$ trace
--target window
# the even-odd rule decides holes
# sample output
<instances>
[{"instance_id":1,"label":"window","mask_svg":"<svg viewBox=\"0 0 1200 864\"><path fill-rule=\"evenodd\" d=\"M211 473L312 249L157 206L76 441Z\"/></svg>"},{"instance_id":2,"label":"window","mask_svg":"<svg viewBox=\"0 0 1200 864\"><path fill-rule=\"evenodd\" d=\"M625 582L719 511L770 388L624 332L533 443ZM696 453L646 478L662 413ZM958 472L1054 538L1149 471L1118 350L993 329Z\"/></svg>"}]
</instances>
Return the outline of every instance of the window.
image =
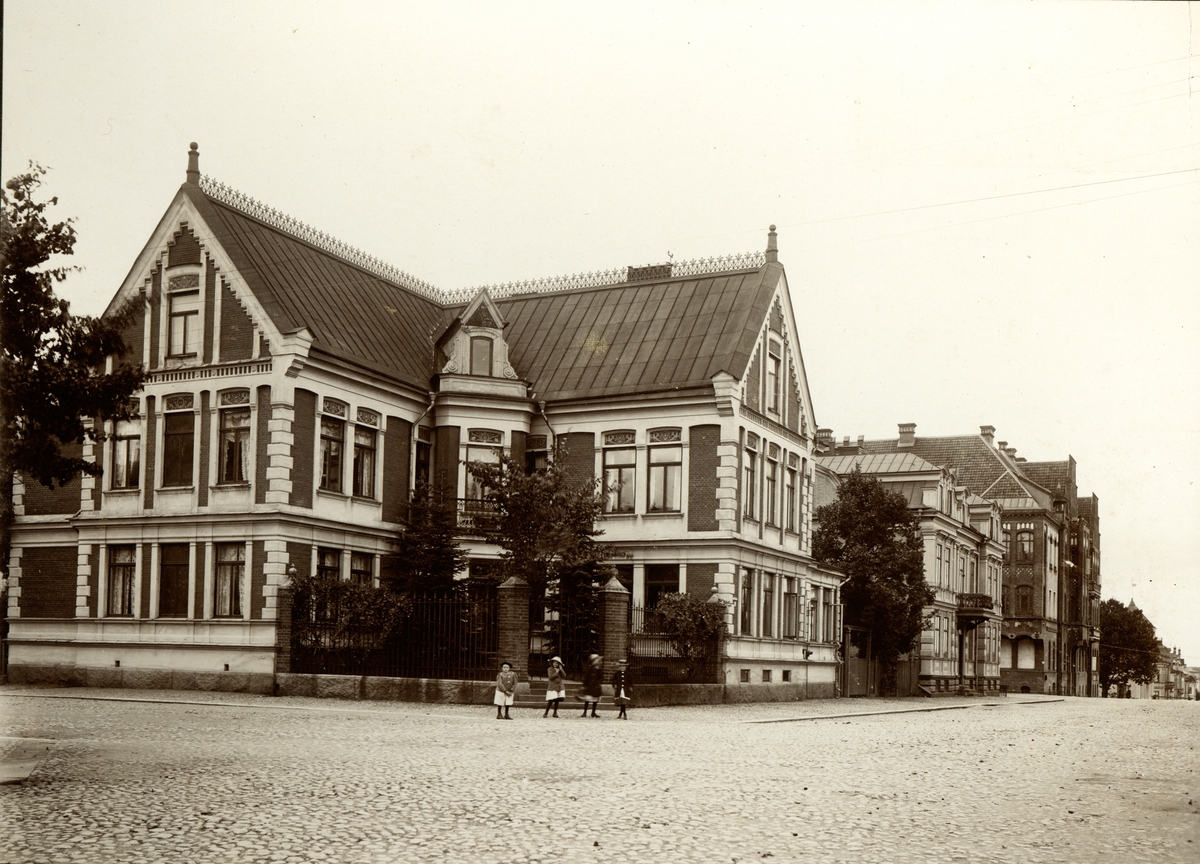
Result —
<instances>
[{"instance_id":1,"label":"window","mask_svg":"<svg viewBox=\"0 0 1200 864\"><path fill-rule=\"evenodd\" d=\"M740 635L748 636L752 634L753 608L753 571L746 568L743 572L742 583L740 617Z\"/></svg>"},{"instance_id":2,"label":"window","mask_svg":"<svg viewBox=\"0 0 1200 864\"><path fill-rule=\"evenodd\" d=\"M823 604L822 614L823 624L823 641L828 642L833 642L837 641L836 632L836 623L834 619L834 589L822 588Z\"/></svg>"},{"instance_id":3,"label":"window","mask_svg":"<svg viewBox=\"0 0 1200 864\"><path fill-rule=\"evenodd\" d=\"M740 669L739 672L739 677L740 683L750 683L751 671L750 669Z\"/></svg>"},{"instance_id":4,"label":"window","mask_svg":"<svg viewBox=\"0 0 1200 864\"><path fill-rule=\"evenodd\" d=\"M680 511L681 505L682 445L664 447L652 447L649 451L649 495L648 508L649 512Z\"/></svg>"},{"instance_id":5,"label":"window","mask_svg":"<svg viewBox=\"0 0 1200 864\"><path fill-rule=\"evenodd\" d=\"M773 636L774 630L773 626L774 610L774 586L775 578L773 574L764 574L762 586L762 622L761 633L763 637L769 638Z\"/></svg>"},{"instance_id":6,"label":"window","mask_svg":"<svg viewBox=\"0 0 1200 864\"><path fill-rule=\"evenodd\" d=\"M743 487L744 492L743 511L746 519L756 519L756 510L755 506L756 494L757 453L751 447L756 445L749 445L745 452L744 478Z\"/></svg>"},{"instance_id":7,"label":"window","mask_svg":"<svg viewBox=\"0 0 1200 864\"><path fill-rule=\"evenodd\" d=\"M1036 669L1036 659L1035 646L1033 640L1027 639L1022 639L1017 641L1017 669Z\"/></svg>"},{"instance_id":8,"label":"window","mask_svg":"<svg viewBox=\"0 0 1200 864\"><path fill-rule=\"evenodd\" d=\"M169 413L165 415L164 436L163 486L192 486L193 477L194 415L190 410L186 412Z\"/></svg>"},{"instance_id":9,"label":"window","mask_svg":"<svg viewBox=\"0 0 1200 864\"><path fill-rule=\"evenodd\" d=\"M334 581L341 580L341 563L342 553L340 549L320 547L318 551L317 572L318 578Z\"/></svg>"},{"instance_id":10,"label":"window","mask_svg":"<svg viewBox=\"0 0 1200 864\"><path fill-rule=\"evenodd\" d=\"M784 581L782 637L784 638L797 639L799 634L799 597L796 591L796 579L788 577Z\"/></svg>"},{"instance_id":11,"label":"window","mask_svg":"<svg viewBox=\"0 0 1200 864\"><path fill-rule=\"evenodd\" d=\"M777 525L777 479L778 463L768 457L765 468L766 522L770 525Z\"/></svg>"},{"instance_id":12,"label":"window","mask_svg":"<svg viewBox=\"0 0 1200 864\"><path fill-rule=\"evenodd\" d=\"M353 489L353 495L361 497L374 498L376 440L376 430L361 426L356 426L354 432Z\"/></svg>"},{"instance_id":13,"label":"window","mask_svg":"<svg viewBox=\"0 0 1200 864\"><path fill-rule=\"evenodd\" d=\"M492 376L492 351L493 347L492 340L486 337L472 337L470 346L471 350L470 361L470 374L476 376Z\"/></svg>"},{"instance_id":14,"label":"window","mask_svg":"<svg viewBox=\"0 0 1200 864\"><path fill-rule=\"evenodd\" d=\"M958 560L958 584L956 590L959 592L965 592L969 590L966 582L966 557L960 554Z\"/></svg>"},{"instance_id":15,"label":"window","mask_svg":"<svg viewBox=\"0 0 1200 864\"><path fill-rule=\"evenodd\" d=\"M1011 531L1005 530L1002 535L1002 542L1004 550L1003 557L1004 562L1007 562L1011 560Z\"/></svg>"},{"instance_id":16,"label":"window","mask_svg":"<svg viewBox=\"0 0 1200 864\"><path fill-rule=\"evenodd\" d=\"M250 411L247 407L235 409L225 409L221 411L219 484L236 484L247 483L250 475L249 457Z\"/></svg>"},{"instance_id":17,"label":"window","mask_svg":"<svg viewBox=\"0 0 1200 864\"><path fill-rule=\"evenodd\" d=\"M136 421L120 421L116 424L113 444L112 463L111 489L129 489L138 487L140 474L140 432Z\"/></svg>"},{"instance_id":18,"label":"window","mask_svg":"<svg viewBox=\"0 0 1200 864\"><path fill-rule=\"evenodd\" d=\"M372 585L374 580L374 554L352 551L350 569L351 582L364 585Z\"/></svg>"},{"instance_id":19,"label":"window","mask_svg":"<svg viewBox=\"0 0 1200 864\"><path fill-rule=\"evenodd\" d=\"M525 469L526 474L530 475L546 468L548 463L547 435L531 435L526 438Z\"/></svg>"},{"instance_id":20,"label":"window","mask_svg":"<svg viewBox=\"0 0 1200 864\"><path fill-rule=\"evenodd\" d=\"M109 546L108 551L108 579L107 614L113 616L131 616L133 612L135 565L135 546Z\"/></svg>"},{"instance_id":21,"label":"window","mask_svg":"<svg viewBox=\"0 0 1200 864\"><path fill-rule=\"evenodd\" d=\"M431 443L424 441L418 441L416 445L415 472L415 488L420 488L429 485L431 476Z\"/></svg>"},{"instance_id":22,"label":"window","mask_svg":"<svg viewBox=\"0 0 1200 864\"><path fill-rule=\"evenodd\" d=\"M169 295L169 324L168 357L182 357L195 356L200 340L199 318L200 296L198 291L194 291Z\"/></svg>"},{"instance_id":23,"label":"window","mask_svg":"<svg viewBox=\"0 0 1200 864\"><path fill-rule=\"evenodd\" d=\"M791 683L791 670L781 670L781 679L783 683Z\"/></svg>"},{"instance_id":24,"label":"window","mask_svg":"<svg viewBox=\"0 0 1200 864\"><path fill-rule=\"evenodd\" d=\"M762 683L770 683L772 680L772 670L762 670Z\"/></svg>"},{"instance_id":25,"label":"window","mask_svg":"<svg viewBox=\"0 0 1200 864\"><path fill-rule=\"evenodd\" d=\"M159 611L160 617L186 617L188 604L187 600L189 576L189 544L162 544L159 551L160 557Z\"/></svg>"},{"instance_id":26,"label":"window","mask_svg":"<svg viewBox=\"0 0 1200 864\"><path fill-rule=\"evenodd\" d=\"M605 507L606 513L633 513L635 492L635 467L636 449L630 448L604 449L604 471L605 485L608 495Z\"/></svg>"},{"instance_id":27,"label":"window","mask_svg":"<svg viewBox=\"0 0 1200 864\"><path fill-rule=\"evenodd\" d=\"M321 416L321 456L322 460L320 489L336 492L341 492L344 434L344 421Z\"/></svg>"},{"instance_id":28,"label":"window","mask_svg":"<svg viewBox=\"0 0 1200 864\"><path fill-rule=\"evenodd\" d=\"M241 601L245 562L245 543L230 543L216 545L216 567L214 593L214 617L242 617Z\"/></svg>"},{"instance_id":29,"label":"window","mask_svg":"<svg viewBox=\"0 0 1200 864\"><path fill-rule=\"evenodd\" d=\"M1019 616L1029 616L1033 614L1033 602L1032 604L1033 591L1032 586L1026 585L1021 585L1016 587L1016 614Z\"/></svg>"},{"instance_id":30,"label":"window","mask_svg":"<svg viewBox=\"0 0 1200 864\"><path fill-rule=\"evenodd\" d=\"M1017 532L1017 544L1016 555L1017 563L1033 563L1033 532L1030 530L1022 530Z\"/></svg>"},{"instance_id":31,"label":"window","mask_svg":"<svg viewBox=\"0 0 1200 864\"><path fill-rule=\"evenodd\" d=\"M786 473L785 486L786 526L787 530L794 532L797 530L796 485L797 473L794 468L788 468Z\"/></svg>"},{"instance_id":32,"label":"window","mask_svg":"<svg viewBox=\"0 0 1200 864\"><path fill-rule=\"evenodd\" d=\"M781 360L780 356L781 350L779 344L772 341L769 347L769 354L767 366L767 385L766 402L768 410L776 414L780 413L781 393L780 382Z\"/></svg>"},{"instance_id":33,"label":"window","mask_svg":"<svg viewBox=\"0 0 1200 864\"><path fill-rule=\"evenodd\" d=\"M498 464L500 460L500 450L493 446L467 446L467 463L477 462L487 464ZM478 501L484 501L487 490L473 474L467 471L466 484L466 496L469 500ZM471 434L477 434L473 430Z\"/></svg>"},{"instance_id":34,"label":"window","mask_svg":"<svg viewBox=\"0 0 1200 864\"><path fill-rule=\"evenodd\" d=\"M645 608L651 609L656 606L663 594L678 592L680 587L679 576L679 568L677 564L648 564L645 568Z\"/></svg>"}]
</instances>

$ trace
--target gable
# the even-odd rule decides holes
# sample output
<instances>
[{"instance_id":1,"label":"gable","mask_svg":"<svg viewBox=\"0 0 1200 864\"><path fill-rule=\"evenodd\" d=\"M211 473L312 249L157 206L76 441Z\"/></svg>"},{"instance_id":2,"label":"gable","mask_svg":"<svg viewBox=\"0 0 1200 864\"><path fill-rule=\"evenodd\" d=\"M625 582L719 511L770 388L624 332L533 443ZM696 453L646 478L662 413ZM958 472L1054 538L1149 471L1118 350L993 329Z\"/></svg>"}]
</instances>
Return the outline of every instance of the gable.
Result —
<instances>
[{"instance_id":1,"label":"gable","mask_svg":"<svg viewBox=\"0 0 1200 864\"><path fill-rule=\"evenodd\" d=\"M779 276L768 307L758 322L749 365L741 381L742 400L745 407L799 434L807 435L810 428L815 428L808 387L799 348L790 298L782 268L779 268Z\"/></svg>"}]
</instances>

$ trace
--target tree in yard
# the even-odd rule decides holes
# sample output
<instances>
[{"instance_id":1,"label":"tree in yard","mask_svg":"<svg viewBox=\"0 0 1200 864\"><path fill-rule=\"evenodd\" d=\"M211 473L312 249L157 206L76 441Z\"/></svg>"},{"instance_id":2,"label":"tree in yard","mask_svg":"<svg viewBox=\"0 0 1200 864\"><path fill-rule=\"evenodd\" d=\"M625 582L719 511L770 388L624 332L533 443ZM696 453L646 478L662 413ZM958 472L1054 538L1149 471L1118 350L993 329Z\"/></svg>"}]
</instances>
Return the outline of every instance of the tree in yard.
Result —
<instances>
[{"instance_id":1,"label":"tree in yard","mask_svg":"<svg viewBox=\"0 0 1200 864\"><path fill-rule=\"evenodd\" d=\"M647 632L663 636L683 661L685 675L688 681L697 680L718 657L720 641L726 632L726 603L712 601L684 593L667 593L661 596L647 623Z\"/></svg>"},{"instance_id":2,"label":"tree in yard","mask_svg":"<svg viewBox=\"0 0 1200 864\"><path fill-rule=\"evenodd\" d=\"M79 474L99 475L101 466L75 455L71 446L101 439L104 419L122 420L131 417L129 399L145 379L140 365L115 364L112 373L105 372L106 358L122 356L127 350L120 330L141 311L140 304L130 304L116 315L100 319L70 314L68 302L55 296L54 286L78 268L53 263L55 256L72 254L76 236L71 219L51 224L48 211L58 200L38 194L46 169L31 163L29 172L9 179L3 192L0 231L3 295L0 299L0 525L2 536L0 567L7 568L9 532L13 517L11 478L16 471L49 487L68 483ZM95 425L83 423L89 417Z\"/></svg>"},{"instance_id":3,"label":"tree in yard","mask_svg":"<svg viewBox=\"0 0 1200 864\"><path fill-rule=\"evenodd\" d=\"M563 642L574 639L576 647L586 639L586 632L597 624L599 589L612 576L611 570L603 562L613 554L609 547L595 539L604 532L595 527L603 513L604 493L599 482L572 483L562 472L559 455L544 467L527 474L523 463L503 455L497 463L469 462L466 469L495 508L493 540L503 548L499 575L502 581L516 576L530 585L532 598L545 598L545 606L561 621L571 622L573 633L554 633L555 645L565 657Z\"/></svg>"},{"instance_id":4,"label":"tree in yard","mask_svg":"<svg viewBox=\"0 0 1200 864\"><path fill-rule=\"evenodd\" d=\"M467 567L467 555L457 542L457 516L453 498L435 494L427 487L419 486L414 493L405 529L398 539L398 551L387 556L382 563L381 583L391 591L413 595L449 593L457 584L456 576Z\"/></svg>"},{"instance_id":5,"label":"tree in yard","mask_svg":"<svg viewBox=\"0 0 1200 864\"><path fill-rule=\"evenodd\" d=\"M1107 697L1110 686L1116 686L1119 697L1130 682L1149 683L1155 676L1158 657L1158 646L1154 626L1134 604L1127 606L1112 598L1101 602L1099 613L1100 649L1098 668L1101 693Z\"/></svg>"},{"instance_id":6,"label":"tree in yard","mask_svg":"<svg viewBox=\"0 0 1200 864\"><path fill-rule=\"evenodd\" d=\"M815 515L819 523L814 533L813 549L816 560L842 570L849 578L842 588L845 623L870 631L873 655L880 660L885 693L894 686L898 656L914 649L926 624L922 609L935 598L923 575L923 550L918 518L901 495L888 491L879 480L856 470L843 478L836 501L819 509Z\"/></svg>"}]
</instances>

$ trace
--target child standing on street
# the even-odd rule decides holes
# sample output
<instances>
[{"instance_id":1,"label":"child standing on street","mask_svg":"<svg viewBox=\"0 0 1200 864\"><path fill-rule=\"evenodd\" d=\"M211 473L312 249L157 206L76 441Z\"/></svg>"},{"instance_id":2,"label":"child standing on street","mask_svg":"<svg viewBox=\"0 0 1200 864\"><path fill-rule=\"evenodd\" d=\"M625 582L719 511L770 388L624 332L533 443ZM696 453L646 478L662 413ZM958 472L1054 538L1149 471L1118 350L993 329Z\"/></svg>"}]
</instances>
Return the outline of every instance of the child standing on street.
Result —
<instances>
[{"instance_id":1,"label":"child standing on street","mask_svg":"<svg viewBox=\"0 0 1200 864\"><path fill-rule=\"evenodd\" d=\"M621 660L613 678L613 684L614 700L619 707L618 719L628 719L627 712L627 706L631 702L632 692L632 683L627 661Z\"/></svg>"},{"instance_id":2,"label":"child standing on street","mask_svg":"<svg viewBox=\"0 0 1200 864\"><path fill-rule=\"evenodd\" d=\"M591 654L589 658L589 664L583 675L583 686L582 699L584 703L583 718L588 716L589 702L591 706L591 717L598 717L596 712L602 693L602 657L597 654Z\"/></svg>"},{"instance_id":3,"label":"child standing on street","mask_svg":"<svg viewBox=\"0 0 1200 864\"><path fill-rule=\"evenodd\" d=\"M555 655L549 662L547 675L546 708L543 715L545 718L553 709L553 717L558 718L558 706L565 698L565 671L561 658Z\"/></svg>"},{"instance_id":4,"label":"child standing on street","mask_svg":"<svg viewBox=\"0 0 1200 864\"><path fill-rule=\"evenodd\" d=\"M501 669L496 680L496 686L494 702L497 708L497 719L512 719L509 713L509 708L513 705L515 689L517 681L516 673L512 671L512 665L508 662L502 662Z\"/></svg>"}]
</instances>

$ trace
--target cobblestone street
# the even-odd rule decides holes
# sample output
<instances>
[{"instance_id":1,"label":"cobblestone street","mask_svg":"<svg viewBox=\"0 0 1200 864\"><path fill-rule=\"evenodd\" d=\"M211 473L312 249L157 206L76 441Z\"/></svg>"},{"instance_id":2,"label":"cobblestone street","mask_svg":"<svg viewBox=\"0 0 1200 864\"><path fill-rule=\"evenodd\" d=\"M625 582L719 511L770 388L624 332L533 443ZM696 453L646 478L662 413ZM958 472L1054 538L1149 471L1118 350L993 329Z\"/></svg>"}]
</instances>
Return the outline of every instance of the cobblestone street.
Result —
<instances>
[{"instance_id":1,"label":"cobblestone street","mask_svg":"<svg viewBox=\"0 0 1200 864\"><path fill-rule=\"evenodd\" d=\"M496 722L491 708L270 698L222 694L16 688L0 688L0 743L10 754L26 739L46 739L40 760L24 782L0 787L0 861L179 862L597 861L1114 862L1200 861L1200 703L1099 700L844 700L790 704L632 709L630 722L584 718L566 708L558 720L517 709L512 722ZM951 706L966 708L848 717L833 714Z\"/></svg>"}]
</instances>

